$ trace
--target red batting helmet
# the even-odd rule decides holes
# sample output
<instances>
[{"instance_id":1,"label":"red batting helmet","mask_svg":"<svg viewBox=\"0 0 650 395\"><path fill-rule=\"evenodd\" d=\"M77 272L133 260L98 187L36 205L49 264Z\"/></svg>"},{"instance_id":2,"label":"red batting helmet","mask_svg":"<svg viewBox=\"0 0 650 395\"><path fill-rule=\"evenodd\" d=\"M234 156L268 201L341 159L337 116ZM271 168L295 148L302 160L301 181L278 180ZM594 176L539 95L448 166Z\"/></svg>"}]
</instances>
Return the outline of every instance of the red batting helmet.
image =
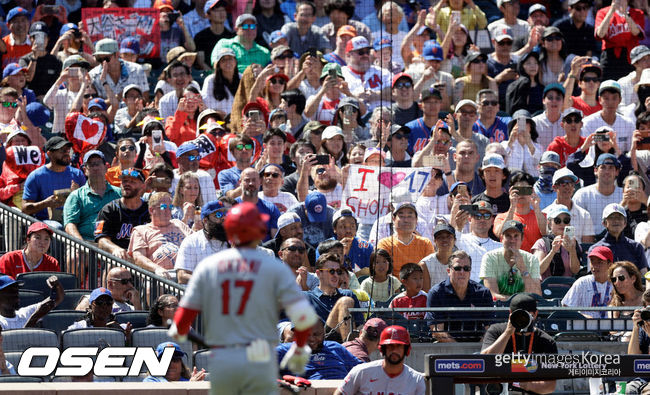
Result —
<instances>
[{"instance_id":1,"label":"red batting helmet","mask_svg":"<svg viewBox=\"0 0 650 395\"><path fill-rule=\"evenodd\" d=\"M265 214L261 214L258 210L255 204L248 202L243 202L231 208L228 212L224 222L224 226L229 242L234 246L248 243L255 240L263 240L267 232L267 223L269 216Z\"/></svg>"},{"instance_id":2,"label":"red batting helmet","mask_svg":"<svg viewBox=\"0 0 650 395\"><path fill-rule=\"evenodd\" d=\"M380 347L389 344L399 344L407 346L406 355L409 355L411 342L409 333L404 327L397 325L393 325L385 328L382 332L380 338L379 345Z\"/></svg>"}]
</instances>

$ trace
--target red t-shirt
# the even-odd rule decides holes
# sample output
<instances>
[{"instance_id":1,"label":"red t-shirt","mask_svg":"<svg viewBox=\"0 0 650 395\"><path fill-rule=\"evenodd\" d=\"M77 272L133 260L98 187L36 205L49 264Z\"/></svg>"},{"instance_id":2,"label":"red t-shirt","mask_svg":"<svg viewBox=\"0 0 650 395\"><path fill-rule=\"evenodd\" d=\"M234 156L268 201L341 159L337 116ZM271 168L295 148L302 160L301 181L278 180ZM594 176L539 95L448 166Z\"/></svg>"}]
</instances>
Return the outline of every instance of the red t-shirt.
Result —
<instances>
[{"instance_id":1,"label":"red t-shirt","mask_svg":"<svg viewBox=\"0 0 650 395\"><path fill-rule=\"evenodd\" d=\"M406 292L403 292L396 296L391 302L389 306L391 308L412 308L427 307L427 294L422 291L420 291L416 296L412 297L407 296ZM403 314L408 320L415 319L423 319L425 316L425 312L404 312Z\"/></svg>"},{"instance_id":2,"label":"red t-shirt","mask_svg":"<svg viewBox=\"0 0 650 395\"><path fill-rule=\"evenodd\" d=\"M589 105L582 99L578 96L572 96L573 103L573 107L581 111L585 117L592 114L602 110L602 106L599 102L594 106Z\"/></svg>"},{"instance_id":3,"label":"red t-shirt","mask_svg":"<svg viewBox=\"0 0 650 395\"><path fill-rule=\"evenodd\" d=\"M627 48L628 60L630 62L630 53L631 49L639 45L639 41L643 36L643 31L645 24L644 15L641 10L633 8L628 8L628 12L631 17L640 28L641 33L638 37L631 34L629 26L624 15L619 14L616 10L611 19L606 36L602 39L595 35L596 40L602 40L602 51L613 48L615 56L619 57L622 48ZM605 17L611 6L600 8L596 15L595 22L595 31L597 31Z\"/></svg>"},{"instance_id":4,"label":"red t-shirt","mask_svg":"<svg viewBox=\"0 0 650 395\"><path fill-rule=\"evenodd\" d=\"M10 276L15 279L18 274L28 272L46 271L59 272L60 270L58 260L51 256L45 254L39 264L31 270L26 264L24 259L23 250L16 250L7 253L0 258L0 272Z\"/></svg>"},{"instance_id":5,"label":"red t-shirt","mask_svg":"<svg viewBox=\"0 0 650 395\"><path fill-rule=\"evenodd\" d=\"M577 151L582 145L587 138L580 136L579 145L575 147L570 146L566 139L566 136L558 136L548 145L547 150L556 152L560 157L560 162L563 168L566 164L566 161L569 155Z\"/></svg>"}]
</instances>

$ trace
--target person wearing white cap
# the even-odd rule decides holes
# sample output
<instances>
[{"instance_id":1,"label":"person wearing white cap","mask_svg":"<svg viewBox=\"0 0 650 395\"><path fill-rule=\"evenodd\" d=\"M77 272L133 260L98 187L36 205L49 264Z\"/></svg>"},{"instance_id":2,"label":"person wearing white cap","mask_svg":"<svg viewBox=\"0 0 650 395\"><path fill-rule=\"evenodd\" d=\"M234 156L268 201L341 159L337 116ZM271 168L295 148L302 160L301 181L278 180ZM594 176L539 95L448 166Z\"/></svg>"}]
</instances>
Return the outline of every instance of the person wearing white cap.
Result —
<instances>
[{"instance_id":1,"label":"person wearing white cap","mask_svg":"<svg viewBox=\"0 0 650 395\"><path fill-rule=\"evenodd\" d=\"M634 66L635 70L618 80L622 90L621 95L622 97L621 106L626 106L632 104L638 104L638 98L633 87L640 80L643 69L650 68L650 49L645 45L638 45L630 51L631 64Z\"/></svg>"},{"instance_id":2,"label":"person wearing white cap","mask_svg":"<svg viewBox=\"0 0 650 395\"><path fill-rule=\"evenodd\" d=\"M621 261L631 261L643 275L649 270L644 247L639 243L627 237L623 234L627 220L627 214L625 208L617 203L611 203L605 207L602 213L602 222L606 231L603 237L590 248L590 251L599 246L606 246L611 250L614 256L614 262Z\"/></svg>"},{"instance_id":3,"label":"person wearing white cap","mask_svg":"<svg viewBox=\"0 0 650 395\"><path fill-rule=\"evenodd\" d=\"M507 183L505 182L509 178L510 172L506 166L502 155L490 153L492 154L486 154L482 161L482 164L478 172L479 176L483 181L485 185L485 191L479 194L471 196L473 203L483 200L489 202L492 207L496 209L496 213L507 212L510 206L510 200L508 194L504 191L504 187Z\"/></svg>"},{"instance_id":4,"label":"person wearing white cap","mask_svg":"<svg viewBox=\"0 0 650 395\"><path fill-rule=\"evenodd\" d=\"M549 212L547 216L549 232L534 243L531 251L538 259L540 263L540 272L542 275L542 279L552 276L557 276L572 277L581 269L579 257L582 253L579 242L573 237L565 233L565 228L571 225L571 215L568 209L562 205L556 205Z\"/></svg>"},{"instance_id":5,"label":"person wearing white cap","mask_svg":"<svg viewBox=\"0 0 650 395\"><path fill-rule=\"evenodd\" d=\"M115 112L114 125L115 129L114 134L118 136L125 134L132 128L136 126L138 115L144 107L142 91L138 85L130 84L125 87L122 92L122 98L126 106L119 109Z\"/></svg>"},{"instance_id":6,"label":"person wearing white cap","mask_svg":"<svg viewBox=\"0 0 650 395\"><path fill-rule=\"evenodd\" d=\"M202 86L201 93L204 103L208 108L213 109L221 113L222 117L231 112L233 107L234 99L240 79L239 73L237 69L237 63L235 53L231 48L222 48L213 54L216 55L211 64L215 73L210 74L204 81Z\"/></svg>"},{"instance_id":7,"label":"person wearing white cap","mask_svg":"<svg viewBox=\"0 0 650 395\"><path fill-rule=\"evenodd\" d=\"M472 100L465 99L458 102L455 108L454 116L458 124L458 129L452 134L454 148L462 141L471 139L476 145L479 159L484 157L485 152L485 148L490 142L490 140L482 134L473 132L473 127L478 119L478 105ZM478 160L476 164L476 170L478 167Z\"/></svg>"},{"instance_id":8,"label":"person wearing white cap","mask_svg":"<svg viewBox=\"0 0 650 395\"><path fill-rule=\"evenodd\" d=\"M593 230L593 225L590 213L585 209L574 203L572 198L578 179L568 168L562 168L553 173L553 187L557 196L553 202L543 210L544 214L548 215L558 204L568 208L572 219L572 224L575 228L575 239L582 243L591 243L595 242L595 234Z\"/></svg>"}]
</instances>

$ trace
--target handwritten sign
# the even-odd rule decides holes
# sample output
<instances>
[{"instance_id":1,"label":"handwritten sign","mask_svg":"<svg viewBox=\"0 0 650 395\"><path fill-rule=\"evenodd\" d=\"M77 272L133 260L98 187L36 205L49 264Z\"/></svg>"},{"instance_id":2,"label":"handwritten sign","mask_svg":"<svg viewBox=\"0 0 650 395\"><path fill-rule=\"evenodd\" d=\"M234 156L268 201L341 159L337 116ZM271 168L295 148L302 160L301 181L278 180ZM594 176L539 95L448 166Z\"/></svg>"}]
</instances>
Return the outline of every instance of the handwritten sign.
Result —
<instances>
[{"instance_id":1,"label":"handwritten sign","mask_svg":"<svg viewBox=\"0 0 650 395\"><path fill-rule=\"evenodd\" d=\"M386 215L390 212L391 198L395 201L406 201L415 202L431 178L431 168L383 168L353 165L349 169L349 174L342 198L342 206L349 206L362 224L372 224L379 217Z\"/></svg>"},{"instance_id":2,"label":"handwritten sign","mask_svg":"<svg viewBox=\"0 0 650 395\"><path fill-rule=\"evenodd\" d=\"M9 186L10 185L24 181L30 173L39 167L45 164L45 156L39 147L33 146L13 146L6 148L6 158L5 163L7 172L2 175Z\"/></svg>"},{"instance_id":3,"label":"handwritten sign","mask_svg":"<svg viewBox=\"0 0 650 395\"><path fill-rule=\"evenodd\" d=\"M159 24L159 10L151 8L82 8L82 21L93 44L101 39L106 38L115 39L119 44L125 37L134 37L139 39L140 43L140 57L151 58L157 58L160 54L160 46L161 38Z\"/></svg>"}]
</instances>

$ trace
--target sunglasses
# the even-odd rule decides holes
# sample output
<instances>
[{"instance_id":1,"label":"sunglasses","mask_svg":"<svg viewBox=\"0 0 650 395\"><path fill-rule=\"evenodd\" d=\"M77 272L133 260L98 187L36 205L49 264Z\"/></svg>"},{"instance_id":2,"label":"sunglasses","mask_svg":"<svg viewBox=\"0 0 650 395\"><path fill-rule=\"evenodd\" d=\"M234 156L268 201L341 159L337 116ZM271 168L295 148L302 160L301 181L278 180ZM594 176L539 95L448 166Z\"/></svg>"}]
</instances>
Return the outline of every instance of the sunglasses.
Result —
<instances>
[{"instance_id":1,"label":"sunglasses","mask_svg":"<svg viewBox=\"0 0 650 395\"><path fill-rule=\"evenodd\" d=\"M287 82L282 78L272 78L271 80L270 78L270 83L273 84L278 84L283 85Z\"/></svg>"},{"instance_id":2,"label":"sunglasses","mask_svg":"<svg viewBox=\"0 0 650 395\"><path fill-rule=\"evenodd\" d=\"M471 271L471 266L456 266L452 268L454 271L459 272L462 270L462 271L469 272Z\"/></svg>"},{"instance_id":3,"label":"sunglasses","mask_svg":"<svg viewBox=\"0 0 650 395\"><path fill-rule=\"evenodd\" d=\"M471 216L475 219L480 220L482 220L480 219L486 220L490 219L492 216L492 214L488 213L476 213Z\"/></svg>"},{"instance_id":4,"label":"sunglasses","mask_svg":"<svg viewBox=\"0 0 650 395\"><path fill-rule=\"evenodd\" d=\"M263 173L263 177L266 178L272 177L273 178L279 178L280 176L280 174L278 173L273 172L269 173Z\"/></svg>"},{"instance_id":5,"label":"sunglasses","mask_svg":"<svg viewBox=\"0 0 650 395\"><path fill-rule=\"evenodd\" d=\"M361 49L357 51L356 51L359 56L369 55L370 53L370 49L366 48L365 49Z\"/></svg>"},{"instance_id":6,"label":"sunglasses","mask_svg":"<svg viewBox=\"0 0 650 395\"><path fill-rule=\"evenodd\" d=\"M324 168L320 168L316 170L316 173L320 175L321 174L325 173L326 170Z\"/></svg>"},{"instance_id":7,"label":"sunglasses","mask_svg":"<svg viewBox=\"0 0 650 395\"><path fill-rule=\"evenodd\" d=\"M96 306L101 307L113 306L113 301L111 300L95 300L94 302Z\"/></svg>"},{"instance_id":8,"label":"sunglasses","mask_svg":"<svg viewBox=\"0 0 650 395\"><path fill-rule=\"evenodd\" d=\"M600 79L597 77L583 77L581 80L584 82L591 82L593 83L600 82Z\"/></svg>"},{"instance_id":9,"label":"sunglasses","mask_svg":"<svg viewBox=\"0 0 650 395\"><path fill-rule=\"evenodd\" d=\"M252 30L256 29L256 24L254 23L250 24L242 24L240 27L244 30Z\"/></svg>"},{"instance_id":10,"label":"sunglasses","mask_svg":"<svg viewBox=\"0 0 650 395\"><path fill-rule=\"evenodd\" d=\"M159 208L162 210L167 210L167 209L171 210L174 206L171 204L163 204L165 203L161 204L160 203Z\"/></svg>"},{"instance_id":11,"label":"sunglasses","mask_svg":"<svg viewBox=\"0 0 650 395\"><path fill-rule=\"evenodd\" d=\"M497 45L502 46L512 46L514 41L506 40L504 41L497 42Z\"/></svg>"},{"instance_id":12,"label":"sunglasses","mask_svg":"<svg viewBox=\"0 0 650 395\"><path fill-rule=\"evenodd\" d=\"M401 140L402 139L406 139L409 137L404 134L400 133L396 133L391 136L394 138L396 138Z\"/></svg>"},{"instance_id":13,"label":"sunglasses","mask_svg":"<svg viewBox=\"0 0 650 395\"><path fill-rule=\"evenodd\" d=\"M253 149L253 145L251 144L237 144L235 147L236 150L240 151L247 150L251 150Z\"/></svg>"},{"instance_id":14,"label":"sunglasses","mask_svg":"<svg viewBox=\"0 0 650 395\"><path fill-rule=\"evenodd\" d=\"M95 97L95 95L93 94L84 94L83 98L86 99L91 99Z\"/></svg>"},{"instance_id":15,"label":"sunglasses","mask_svg":"<svg viewBox=\"0 0 650 395\"><path fill-rule=\"evenodd\" d=\"M98 63L102 63L110 60L110 57L108 56L96 56L95 58Z\"/></svg>"},{"instance_id":16,"label":"sunglasses","mask_svg":"<svg viewBox=\"0 0 650 395\"><path fill-rule=\"evenodd\" d=\"M133 279L131 278L127 278L129 279L111 279L108 281L118 282L122 284L122 285L126 285L130 283L133 283Z\"/></svg>"},{"instance_id":17,"label":"sunglasses","mask_svg":"<svg viewBox=\"0 0 650 395\"><path fill-rule=\"evenodd\" d=\"M544 37L544 41L558 41L562 40L562 37L558 36L550 36L545 38Z\"/></svg>"},{"instance_id":18,"label":"sunglasses","mask_svg":"<svg viewBox=\"0 0 650 395\"><path fill-rule=\"evenodd\" d=\"M2 102L2 107L9 108L9 107L13 108L17 108L18 107L18 103L16 102Z\"/></svg>"},{"instance_id":19,"label":"sunglasses","mask_svg":"<svg viewBox=\"0 0 650 395\"><path fill-rule=\"evenodd\" d=\"M557 217L555 218L554 219L554 223L558 225L562 223L569 225L571 221L571 218L564 218L563 220Z\"/></svg>"},{"instance_id":20,"label":"sunglasses","mask_svg":"<svg viewBox=\"0 0 650 395\"><path fill-rule=\"evenodd\" d=\"M131 145L126 145L128 146L121 146L120 149L121 152L131 151L135 151L136 149L135 147Z\"/></svg>"},{"instance_id":21,"label":"sunglasses","mask_svg":"<svg viewBox=\"0 0 650 395\"><path fill-rule=\"evenodd\" d=\"M137 178L139 178L141 177L141 173L139 171L135 170L123 170L121 174L123 176L129 176Z\"/></svg>"},{"instance_id":22,"label":"sunglasses","mask_svg":"<svg viewBox=\"0 0 650 395\"><path fill-rule=\"evenodd\" d=\"M610 278L610 280L614 285L617 281L621 282L626 280L627 278L627 277L623 275L618 275L620 276L615 276Z\"/></svg>"},{"instance_id":23,"label":"sunglasses","mask_svg":"<svg viewBox=\"0 0 650 395\"><path fill-rule=\"evenodd\" d=\"M200 160L200 156L196 155L189 155L185 156L190 162L195 161L196 161Z\"/></svg>"},{"instance_id":24,"label":"sunglasses","mask_svg":"<svg viewBox=\"0 0 650 395\"><path fill-rule=\"evenodd\" d=\"M564 121L565 123L570 124L577 124L582 122L582 120L580 117L576 116L570 116L572 117L567 117Z\"/></svg>"},{"instance_id":25,"label":"sunglasses","mask_svg":"<svg viewBox=\"0 0 650 395\"><path fill-rule=\"evenodd\" d=\"M276 59L282 60L287 59L293 58L293 55L289 53L285 53L275 58Z\"/></svg>"},{"instance_id":26,"label":"sunglasses","mask_svg":"<svg viewBox=\"0 0 650 395\"><path fill-rule=\"evenodd\" d=\"M485 100L481 102L482 107L483 106L496 106L500 103L496 100L491 100L493 101L487 100Z\"/></svg>"},{"instance_id":27,"label":"sunglasses","mask_svg":"<svg viewBox=\"0 0 650 395\"><path fill-rule=\"evenodd\" d=\"M306 248L301 246L290 246L286 247L282 250L287 250L292 252L296 252L303 253L306 251ZM336 270L334 269L330 269L331 271Z\"/></svg>"},{"instance_id":28,"label":"sunglasses","mask_svg":"<svg viewBox=\"0 0 650 395\"><path fill-rule=\"evenodd\" d=\"M451 140L438 140L437 139L436 144L441 145L446 145L450 144Z\"/></svg>"},{"instance_id":29,"label":"sunglasses","mask_svg":"<svg viewBox=\"0 0 650 395\"><path fill-rule=\"evenodd\" d=\"M339 276L343 274L343 270L341 269L318 269L323 272L327 272L331 275L338 274L336 275L340 275Z\"/></svg>"},{"instance_id":30,"label":"sunglasses","mask_svg":"<svg viewBox=\"0 0 650 395\"><path fill-rule=\"evenodd\" d=\"M564 185L574 185L575 183L574 181L565 179L566 180L560 180L555 183L555 185L563 186Z\"/></svg>"},{"instance_id":31,"label":"sunglasses","mask_svg":"<svg viewBox=\"0 0 650 395\"><path fill-rule=\"evenodd\" d=\"M399 82L395 84L395 88L399 89L403 89L410 88L414 85L409 81L404 81L406 82Z\"/></svg>"}]
</instances>

